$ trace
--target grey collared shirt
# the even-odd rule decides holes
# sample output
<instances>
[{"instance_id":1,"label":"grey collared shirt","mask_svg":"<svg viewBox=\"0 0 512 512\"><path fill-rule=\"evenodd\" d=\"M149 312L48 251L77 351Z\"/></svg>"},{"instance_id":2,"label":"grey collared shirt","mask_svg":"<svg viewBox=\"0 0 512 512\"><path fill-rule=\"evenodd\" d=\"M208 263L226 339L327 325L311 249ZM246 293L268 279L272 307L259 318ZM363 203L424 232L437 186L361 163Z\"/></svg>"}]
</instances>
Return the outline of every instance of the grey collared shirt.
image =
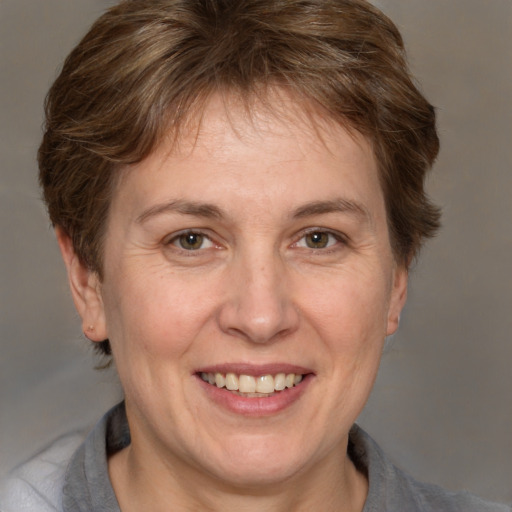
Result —
<instances>
[{"instance_id":1,"label":"grey collared shirt","mask_svg":"<svg viewBox=\"0 0 512 512\"><path fill-rule=\"evenodd\" d=\"M121 512L109 478L107 461L109 455L130 444L130 436L124 406L122 402L107 413L76 450L78 436L68 436L14 472L0 488L0 512L11 512L36 511L41 512ZM358 469L367 475L369 482L369 491L363 512L512 512L512 507L488 502L465 492L449 492L437 486L418 482L391 463L376 443L356 424L350 432L349 455Z\"/></svg>"}]
</instances>

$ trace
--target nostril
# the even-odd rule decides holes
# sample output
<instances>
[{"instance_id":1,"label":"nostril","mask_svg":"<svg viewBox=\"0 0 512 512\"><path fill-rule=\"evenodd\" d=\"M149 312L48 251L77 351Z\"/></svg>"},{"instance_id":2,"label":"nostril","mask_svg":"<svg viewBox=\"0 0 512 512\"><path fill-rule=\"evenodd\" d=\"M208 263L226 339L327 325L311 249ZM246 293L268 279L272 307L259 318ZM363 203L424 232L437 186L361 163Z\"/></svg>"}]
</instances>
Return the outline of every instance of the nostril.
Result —
<instances>
[{"instance_id":1,"label":"nostril","mask_svg":"<svg viewBox=\"0 0 512 512\"><path fill-rule=\"evenodd\" d=\"M241 256L231 269L232 273L227 289L226 300L221 304L218 317L220 328L226 333L254 343L267 343L275 341L295 330L298 324L298 314L291 300L290 291L287 284L286 271L281 262L276 262L275 254L265 250L252 247L249 255L242 251Z\"/></svg>"},{"instance_id":2,"label":"nostril","mask_svg":"<svg viewBox=\"0 0 512 512\"><path fill-rule=\"evenodd\" d=\"M218 320L221 330L230 335L236 337L255 343L268 343L277 341L285 337L297 329L299 322L299 316L296 310L290 305L281 305L271 308L267 305L266 307L258 306L252 306L246 302L235 305L229 304L225 304L219 314Z\"/></svg>"}]
</instances>

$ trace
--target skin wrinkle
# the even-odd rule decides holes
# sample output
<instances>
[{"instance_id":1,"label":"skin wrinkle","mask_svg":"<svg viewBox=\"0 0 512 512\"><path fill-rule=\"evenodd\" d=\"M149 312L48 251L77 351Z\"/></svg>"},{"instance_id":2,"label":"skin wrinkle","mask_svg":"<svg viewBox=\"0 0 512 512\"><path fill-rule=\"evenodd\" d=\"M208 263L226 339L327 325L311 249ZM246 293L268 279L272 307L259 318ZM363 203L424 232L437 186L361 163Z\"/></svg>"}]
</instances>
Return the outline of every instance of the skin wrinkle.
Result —
<instances>
[{"instance_id":1,"label":"skin wrinkle","mask_svg":"<svg viewBox=\"0 0 512 512\"><path fill-rule=\"evenodd\" d=\"M67 262L75 301L84 325L94 325L94 339L103 353L113 353L125 396L132 443L108 459L109 473L123 511L178 509L240 510L361 512L367 490L365 476L357 471L347 454L348 432L365 403L376 376L385 336L394 332L407 292L407 267L425 238L434 235L440 214L424 194L424 179L438 152L434 110L414 85L406 63L401 35L391 21L365 0L312 3L300 0L224 2L142 2L122 1L102 15L68 57L47 98L45 134L39 150L40 183ZM298 366L308 373L299 388L257 401L214 388L197 377L204 371L231 366L258 373L263 367ZM178 238L185 232L206 237L209 243L186 250ZM310 247L314 230L330 242L324 247ZM261 413L280 400L283 408L262 418ZM248 414L250 400L259 414Z\"/></svg>"},{"instance_id":2,"label":"skin wrinkle","mask_svg":"<svg viewBox=\"0 0 512 512\"><path fill-rule=\"evenodd\" d=\"M140 509L150 492L164 499L163 489L172 492L177 508L215 501L225 509L239 509L250 489L260 489L253 506L308 504L307 491L320 503L317 490L324 487L327 497L322 510L344 501L353 485L360 500L365 484L346 459L332 455L346 451L348 430L361 409L375 379L385 334L394 328L394 316L400 307L405 271L396 265L389 241L384 202L371 146L362 140L357 145L342 128L325 138L329 151L297 122L285 128L271 115L251 138L252 126L238 119L236 134L225 119L223 109L212 103L204 118L200 139L192 153L170 153L165 145L142 163L126 168L113 199L105 246L105 277L100 290L102 312L126 398L126 406L133 444L110 458L109 469L115 492ZM313 370L314 379L298 404L262 421L232 415L204 398L194 373L205 365L233 362L259 364L281 362L296 364ZM167 241L183 229L205 229L222 251L209 247L186 257ZM349 243L336 242L334 249L310 250L296 244L306 227L348 232ZM169 199L182 201L177 210L169 211ZM337 477L334 481L324 473L327 467ZM278 488L285 494L272 496ZM267 187L268 179L278 187ZM320 391L332 388L333 395ZM120 503L130 511L130 503ZM295 158L302 153L306 161Z\"/></svg>"},{"instance_id":3,"label":"skin wrinkle","mask_svg":"<svg viewBox=\"0 0 512 512\"><path fill-rule=\"evenodd\" d=\"M137 223L143 223L153 217L167 213L171 213L175 212L181 214L220 220L226 217L226 214L215 205L179 200L170 200L170 201L152 206L141 213L136 220ZM337 212L351 214L357 217L363 217L365 220L373 225L372 218L367 209L362 205L356 202L342 198L331 199L333 200L317 201L302 206L294 212L289 215L293 218L302 218L310 216Z\"/></svg>"},{"instance_id":4,"label":"skin wrinkle","mask_svg":"<svg viewBox=\"0 0 512 512\"><path fill-rule=\"evenodd\" d=\"M365 134L374 145L387 206L395 257L408 266L425 238L433 235L439 224L439 212L424 194L424 179L438 152L434 109L415 87L407 66L402 39L396 25L368 2L343 1L343 14L332 2L313 10L299 0L276 3L268 11L259 3L248 0L243 11L231 12L227 18L215 11L196 9L194 4L146 4L124 2L102 15L68 57L47 98L45 133L38 155L41 182L52 223L67 231L81 260L103 277L103 239L118 168L142 161L166 138L175 141L203 116L205 105L216 95L221 95L225 109L240 105L244 122L252 121L256 104L290 124L290 120L309 118L310 129L314 132L316 115L332 119L332 123ZM100 345L100 352L109 353L108 343ZM218 31L219 15L226 30ZM169 52L169 48L180 48L184 51ZM398 141L391 133L402 133Z\"/></svg>"}]
</instances>

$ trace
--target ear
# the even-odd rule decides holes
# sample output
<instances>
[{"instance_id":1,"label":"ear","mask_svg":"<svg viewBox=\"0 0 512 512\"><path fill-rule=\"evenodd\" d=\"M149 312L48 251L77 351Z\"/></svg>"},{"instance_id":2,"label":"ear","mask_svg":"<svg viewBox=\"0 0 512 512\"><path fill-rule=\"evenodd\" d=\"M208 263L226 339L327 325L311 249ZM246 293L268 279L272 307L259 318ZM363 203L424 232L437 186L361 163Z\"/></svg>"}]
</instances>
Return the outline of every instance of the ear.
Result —
<instances>
[{"instance_id":1,"label":"ear","mask_svg":"<svg viewBox=\"0 0 512 512\"><path fill-rule=\"evenodd\" d=\"M72 240L62 228L58 227L56 229L57 240L67 271L68 279L75 306L82 320L82 329L87 338L95 342L103 341L108 338L105 319L100 280L98 274L85 266L76 254L73 247Z\"/></svg>"},{"instance_id":2,"label":"ear","mask_svg":"<svg viewBox=\"0 0 512 512\"><path fill-rule=\"evenodd\" d=\"M388 312L387 327L386 335L388 336L393 334L397 331L401 312L405 304L407 297L408 275L408 270L403 265L399 265L395 269L392 288L390 303Z\"/></svg>"}]
</instances>

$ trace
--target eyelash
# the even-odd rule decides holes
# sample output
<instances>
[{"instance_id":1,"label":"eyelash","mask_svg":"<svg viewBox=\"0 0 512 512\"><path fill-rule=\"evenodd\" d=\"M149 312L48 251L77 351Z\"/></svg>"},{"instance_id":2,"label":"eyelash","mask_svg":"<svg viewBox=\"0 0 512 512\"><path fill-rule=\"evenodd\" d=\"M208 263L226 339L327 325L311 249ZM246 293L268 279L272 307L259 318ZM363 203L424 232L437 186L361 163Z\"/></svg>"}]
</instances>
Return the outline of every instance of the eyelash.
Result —
<instances>
[{"instance_id":1,"label":"eyelash","mask_svg":"<svg viewBox=\"0 0 512 512\"><path fill-rule=\"evenodd\" d=\"M165 241L165 245L169 246L173 246L179 251L184 254L188 255L192 255L198 252L202 249L208 249L216 246L211 237L206 233L200 230L190 229L173 234L173 235ZM179 245L178 244L182 238L190 235L194 235L200 237L202 237L202 241L211 244L207 247L203 247L202 245L196 249L187 249Z\"/></svg>"},{"instance_id":2,"label":"eyelash","mask_svg":"<svg viewBox=\"0 0 512 512\"><path fill-rule=\"evenodd\" d=\"M316 253L330 253L338 249L338 244L345 245L348 243L345 235L331 230L314 227L316 228L310 228L302 232L295 242L290 246L312 251ZM212 239L210 235L201 230L189 229L173 234L171 238L166 239L165 245L172 246L178 251L185 255L190 256L197 255L200 251L212 248L219 247ZM305 238L311 235L326 235L328 238L326 247L310 247ZM183 237L194 235L198 237L202 237L200 246L196 249L192 248L187 249L179 244ZM203 246L205 242L210 245L206 247Z\"/></svg>"},{"instance_id":3,"label":"eyelash","mask_svg":"<svg viewBox=\"0 0 512 512\"><path fill-rule=\"evenodd\" d=\"M312 251L317 254L319 253L326 254L333 252L339 249L338 245L340 244L343 246L347 245L348 241L346 236L341 233L327 229L315 227L314 228L310 228L302 232L300 236L292 246L297 247ZM324 247L311 247L307 246L306 237L309 235L316 235L314 234L326 235L332 239L328 241L328 245ZM299 245L301 241L304 241L304 245Z\"/></svg>"}]
</instances>

